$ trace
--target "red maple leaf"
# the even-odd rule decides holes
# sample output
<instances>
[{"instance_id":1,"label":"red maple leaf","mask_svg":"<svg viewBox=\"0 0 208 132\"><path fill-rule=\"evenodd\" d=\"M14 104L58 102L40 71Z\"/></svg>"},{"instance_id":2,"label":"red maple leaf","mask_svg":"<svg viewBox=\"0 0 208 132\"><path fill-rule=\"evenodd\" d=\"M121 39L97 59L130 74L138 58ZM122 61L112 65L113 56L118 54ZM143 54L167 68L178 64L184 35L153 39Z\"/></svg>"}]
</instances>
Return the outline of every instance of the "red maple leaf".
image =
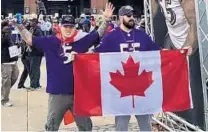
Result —
<instances>
[{"instance_id":1,"label":"red maple leaf","mask_svg":"<svg viewBox=\"0 0 208 132\"><path fill-rule=\"evenodd\" d=\"M110 82L115 88L121 92L121 96L119 97L132 96L133 108L135 108L134 101L134 96L145 96L145 93L144 93L150 86L153 82L152 77L152 71L146 72L146 70L143 70L141 74L139 76L138 74L140 66L140 63L138 62L135 63L132 57L130 55L126 63L122 62L121 61L124 70L124 74L123 76L119 70L116 71L116 73L110 72L111 81Z\"/></svg>"}]
</instances>

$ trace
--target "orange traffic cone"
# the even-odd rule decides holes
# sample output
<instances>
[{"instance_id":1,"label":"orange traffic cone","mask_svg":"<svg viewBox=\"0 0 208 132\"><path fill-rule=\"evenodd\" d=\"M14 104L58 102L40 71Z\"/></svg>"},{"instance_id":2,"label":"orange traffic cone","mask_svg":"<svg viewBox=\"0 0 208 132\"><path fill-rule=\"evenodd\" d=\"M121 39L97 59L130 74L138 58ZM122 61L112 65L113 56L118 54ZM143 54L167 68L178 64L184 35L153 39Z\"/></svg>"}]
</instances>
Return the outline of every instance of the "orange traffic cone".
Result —
<instances>
[{"instance_id":1,"label":"orange traffic cone","mask_svg":"<svg viewBox=\"0 0 208 132\"><path fill-rule=\"evenodd\" d=\"M67 110L64 116L64 125L66 125L70 124L74 122L74 118L70 110Z\"/></svg>"}]
</instances>

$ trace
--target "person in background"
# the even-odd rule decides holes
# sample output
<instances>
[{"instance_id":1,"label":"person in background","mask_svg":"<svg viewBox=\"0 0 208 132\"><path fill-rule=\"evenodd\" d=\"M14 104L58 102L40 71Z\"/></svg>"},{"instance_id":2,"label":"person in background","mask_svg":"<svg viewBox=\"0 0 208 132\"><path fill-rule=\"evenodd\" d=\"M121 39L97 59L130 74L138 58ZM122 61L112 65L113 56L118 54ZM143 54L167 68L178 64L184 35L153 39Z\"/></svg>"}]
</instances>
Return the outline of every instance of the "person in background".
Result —
<instances>
[{"instance_id":1,"label":"person in background","mask_svg":"<svg viewBox=\"0 0 208 132\"><path fill-rule=\"evenodd\" d=\"M46 16L42 16L42 19L40 16L39 20L40 24L40 28L44 36L47 36L47 27L48 29L47 24Z\"/></svg>"},{"instance_id":2,"label":"person in background","mask_svg":"<svg viewBox=\"0 0 208 132\"><path fill-rule=\"evenodd\" d=\"M23 40L21 44L21 50L22 48L21 52L22 52L21 60L23 64L24 68L22 74L21 73L20 79L18 85L18 89L26 88L26 86L24 84L29 74L30 70L30 63L28 54L29 50L29 48L25 43ZM24 24L27 30L31 29L30 28L30 22L28 21L24 21Z\"/></svg>"},{"instance_id":3,"label":"person in background","mask_svg":"<svg viewBox=\"0 0 208 132\"><path fill-rule=\"evenodd\" d=\"M36 90L40 88L41 88L40 81L40 70L41 62L43 55L43 53L40 48L38 48L34 46L30 46L30 52L28 53L30 65L29 71L30 69L29 75L30 73L30 81L31 79L29 90ZM30 29L29 30L33 35L34 36L43 36L43 35L40 28L37 26L38 22L39 21L35 18L34 17L31 21L30 25Z\"/></svg>"},{"instance_id":4,"label":"person in background","mask_svg":"<svg viewBox=\"0 0 208 132\"><path fill-rule=\"evenodd\" d=\"M46 23L46 36L50 35L50 33L52 26L50 19L51 18L47 18Z\"/></svg>"},{"instance_id":5,"label":"person in background","mask_svg":"<svg viewBox=\"0 0 208 132\"><path fill-rule=\"evenodd\" d=\"M28 52L28 45L27 47L24 43L26 42L22 42L21 49L22 47L22 53L21 60L23 64L24 68L22 73L20 77L20 79L18 85L18 89L26 88L26 86L24 84L29 74L30 70L30 63L28 55L29 50Z\"/></svg>"},{"instance_id":6,"label":"person in background","mask_svg":"<svg viewBox=\"0 0 208 132\"><path fill-rule=\"evenodd\" d=\"M13 52L17 52L18 48L16 44L12 39L11 32L8 22L2 22L1 24L2 28L1 35L1 75L2 79L1 94L1 104L6 107L10 107L13 105L10 101L9 97L10 93L10 90L15 83L18 78L19 72L19 70L17 64L18 58L18 54L14 54L14 56L11 56L10 53ZM12 48L14 49L12 50L8 50Z\"/></svg>"},{"instance_id":7,"label":"person in background","mask_svg":"<svg viewBox=\"0 0 208 132\"><path fill-rule=\"evenodd\" d=\"M96 26L96 22L94 16L91 16L90 18L91 26L95 27Z\"/></svg>"},{"instance_id":8,"label":"person in background","mask_svg":"<svg viewBox=\"0 0 208 132\"><path fill-rule=\"evenodd\" d=\"M81 24L82 25L82 29L83 31L88 33L94 31L95 29L91 24L90 20L89 19L85 19Z\"/></svg>"},{"instance_id":9,"label":"person in background","mask_svg":"<svg viewBox=\"0 0 208 132\"><path fill-rule=\"evenodd\" d=\"M36 0L35 3L37 4L37 8L38 14L37 12L38 15L38 19L40 14L45 15L47 14L45 6L43 2L41 1L43 0Z\"/></svg>"},{"instance_id":10,"label":"person in background","mask_svg":"<svg viewBox=\"0 0 208 132\"><path fill-rule=\"evenodd\" d=\"M54 35L58 33L60 33L60 28L59 23L57 19L55 19L53 20L52 29L52 35Z\"/></svg>"},{"instance_id":11,"label":"person in background","mask_svg":"<svg viewBox=\"0 0 208 132\"><path fill-rule=\"evenodd\" d=\"M102 22L102 17L99 16L96 20L96 24L95 29L97 30Z\"/></svg>"},{"instance_id":12,"label":"person in background","mask_svg":"<svg viewBox=\"0 0 208 132\"><path fill-rule=\"evenodd\" d=\"M80 18L84 20L85 18L86 20L86 15L85 14L81 14L80 17Z\"/></svg>"},{"instance_id":13,"label":"person in background","mask_svg":"<svg viewBox=\"0 0 208 132\"><path fill-rule=\"evenodd\" d=\"M85 19L86 19L86 15L85 14L81 14L78 22L78 29L83 29L82 25Z\"/></svg>"},{"instance_id":14,"label":"person in background","mask_svg":"<svg viewBox=\"0 0 208 132\"><path fill-rule=\"evenodd\" d=\"M112 19L108 24L108 27L105 33L105 35L112 31L115 27L116 26L112 23Z\"/></svg>"},{"instance_id":15,"label":"person in background","mask_svg":"<svg viewBox=\"0 0 208 132\"><path fill-rule=\"evenodd\" d=\"M138 28L139 29L143 31L145 31L145 18L141 18L141 19L138 25L139 25Z\"/></svg>"}]
</instances>

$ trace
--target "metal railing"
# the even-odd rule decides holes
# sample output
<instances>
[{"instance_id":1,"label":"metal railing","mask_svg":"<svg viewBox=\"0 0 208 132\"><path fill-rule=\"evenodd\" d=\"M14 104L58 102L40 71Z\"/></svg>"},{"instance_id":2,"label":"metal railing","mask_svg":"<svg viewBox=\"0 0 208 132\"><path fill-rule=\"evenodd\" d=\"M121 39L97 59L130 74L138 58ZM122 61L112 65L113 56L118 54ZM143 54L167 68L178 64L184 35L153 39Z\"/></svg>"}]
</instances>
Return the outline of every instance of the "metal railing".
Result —
<instances>
[{"instance_id":1,"label":"metal railing","mask_svg":"<svg viewBox=\"0 0 208 132\"><path fill-rule=\"evenodd\" d=\"M197 19L198 36L200 53L201 66L202 78L203 87L204 101L205 129L208 130L208 110L207 91L207 87L206 82L208 78L208 32L204 29L208 29L208 16L207 18L208 12L208 1L206 0L195 0L196 11ZM199 127L192 124L191 124L182 118L172 113L166 112L168 113L162 113L155 116L153 118L154 121L166 130L171 131L188 131L192 130L197 131L202 131ZM145 25L146 33L150 35L153 40L154 40L153 18L152 16L151 7L151 0L144 0L144 5L145 21Z\"/></svg>"}]
</instances>

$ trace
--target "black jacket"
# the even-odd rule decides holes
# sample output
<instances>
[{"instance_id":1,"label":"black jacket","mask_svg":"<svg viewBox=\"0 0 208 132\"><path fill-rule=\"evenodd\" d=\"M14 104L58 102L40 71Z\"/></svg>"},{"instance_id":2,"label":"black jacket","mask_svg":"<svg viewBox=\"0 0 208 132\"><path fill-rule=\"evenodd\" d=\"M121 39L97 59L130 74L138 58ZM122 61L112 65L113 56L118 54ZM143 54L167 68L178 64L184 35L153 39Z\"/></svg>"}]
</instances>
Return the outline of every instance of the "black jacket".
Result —
<instances>
[{"instance_id":1,"label":"black jacket","mask_svg":"<svg viewBox=\"0 0 208 132\"><path fill-rule=\"evenodd\" d=\"M29 56L43 56L43 52L41 51L42 50L34 46L31 46L31 52L29 52ZM29 31L34 30L32 31L33 33L32 32L33 36L43 36L41 29L38 27L34 27L36 28L31 27L30 29L31 30Z\"/></svg>"},{"instance_id":2,"label":"black jacket","mask_svg":"<svg viewBox=\"0 0 208 132\"><path fill-rule=\"evenodd\" d=\"M9 47L14 45L18 45L16 44L15 44L11 38L11 34L3 33L2 32L1 45L1 64L3 63L7 63L16 61L18 60L18 56L16 57L11 58L9 54Z\"/></svg>"}]
</instances>

